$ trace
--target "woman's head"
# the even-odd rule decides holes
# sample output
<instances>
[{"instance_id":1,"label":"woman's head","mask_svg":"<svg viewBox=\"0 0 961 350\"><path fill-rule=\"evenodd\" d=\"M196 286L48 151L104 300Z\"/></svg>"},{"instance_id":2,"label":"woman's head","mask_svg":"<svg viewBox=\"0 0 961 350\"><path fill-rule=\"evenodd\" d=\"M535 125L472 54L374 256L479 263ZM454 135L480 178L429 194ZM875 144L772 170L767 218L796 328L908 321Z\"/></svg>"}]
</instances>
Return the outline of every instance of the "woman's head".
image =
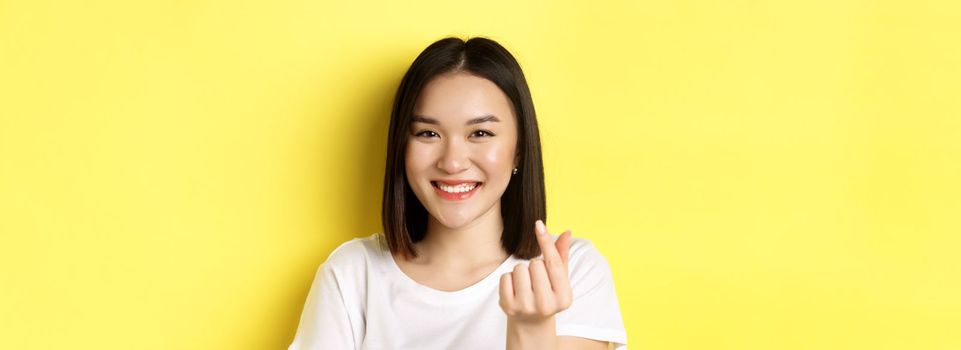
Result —
<instances>
[{"instance_id":1,"label":"woman's head","mask_svg":"<svg viewBox=\"0 0 961 350\"><path fill-rule=\"evenodd\" d=\"M543 172L539 136L531 95L522 71L513 56L499 44L486 38L473 38L466 41L456 38L445 38L430 45L415 59L400 83L392 109L389 131L382 214L385 233L391 252L415 256L413 244L423 239L431 216L439 224L452 228L464 227L482 216L498 215L503 218L502 244L506 251L521 258L531 258L540 254L533 232L534 220L546 218Z\"/></svg>"}]
</instances>

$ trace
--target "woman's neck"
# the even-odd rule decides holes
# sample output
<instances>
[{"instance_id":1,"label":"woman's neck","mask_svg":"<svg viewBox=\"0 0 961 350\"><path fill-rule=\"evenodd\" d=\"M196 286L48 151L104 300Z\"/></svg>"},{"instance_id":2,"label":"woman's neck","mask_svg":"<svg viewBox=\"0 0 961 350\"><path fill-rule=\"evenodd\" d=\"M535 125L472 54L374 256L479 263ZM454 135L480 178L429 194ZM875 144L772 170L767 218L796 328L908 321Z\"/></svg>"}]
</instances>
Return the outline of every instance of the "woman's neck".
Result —
<instances>
[{"instance_id":1,"label":"woman's neck","mask_svg":"<svg viewBox=\"0 0 961 350\"><path fill-rule=\"evenodd\" d=\"M424 239L417 244L418 257L415 261L430 264L440 264L444 266L455 268L468 268L505 260L508 256L501 243L501 237L503 230L503 223L499 205L494 205L486 212L472 222L462 227L456 228L446 227L431 216L428 221L427 232Z\"/></svg>"}]
</instances>

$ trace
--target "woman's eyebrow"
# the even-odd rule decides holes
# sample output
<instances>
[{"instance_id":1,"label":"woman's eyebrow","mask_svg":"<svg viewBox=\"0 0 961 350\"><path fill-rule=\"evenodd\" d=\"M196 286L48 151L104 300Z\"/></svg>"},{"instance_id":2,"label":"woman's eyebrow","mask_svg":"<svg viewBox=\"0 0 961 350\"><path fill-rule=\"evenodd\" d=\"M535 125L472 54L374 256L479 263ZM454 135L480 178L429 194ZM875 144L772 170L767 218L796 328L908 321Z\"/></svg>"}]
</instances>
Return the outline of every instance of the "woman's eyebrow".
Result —
<instances>
[{"instance_id":1,"label":"woman's eyebrow","mask_svg":"<svg viewBox=\"0 0 961 350\"><path fill-rule=\"evenodd\" d=\"M490 115L486 115L479 117L470 119L464 124L467 125L480 124L486 122L501 122L496 116ZM412 122L419 122L429 124L439 125L440 124L437 119L421 115L413 115Z\"/></svg>"}]
</instances>

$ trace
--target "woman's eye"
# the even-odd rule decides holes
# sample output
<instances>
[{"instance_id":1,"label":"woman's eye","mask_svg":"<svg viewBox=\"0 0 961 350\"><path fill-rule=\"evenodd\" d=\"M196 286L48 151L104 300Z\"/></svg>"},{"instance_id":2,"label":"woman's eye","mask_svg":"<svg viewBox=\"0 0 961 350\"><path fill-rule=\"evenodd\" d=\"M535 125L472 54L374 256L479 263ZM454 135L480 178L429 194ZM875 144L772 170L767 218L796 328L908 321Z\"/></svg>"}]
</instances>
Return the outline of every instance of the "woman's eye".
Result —
<instances>
[{"instance_id":1,"label":"woman's eye","mask_svg":"<svg viewBox=\"0 0 961 350\"><path fill-rule=\"evenodd\" d=\"M494 134L489 131L485 130L477 130L472 133L472 136L479 137L487 137L494 136Z\"/></svg>"},{"instance_id":2,"label":"woman's eye","mask_svg":"<svg viewBox=\"0 0 961 350\"><path fill-rule=\"evenodd\" d=\"M415 132L415 136L422 137L433 137L438 136L437 133L434 132L429 130L423 130L416 133Z\"/></svg>"}]
</instances>

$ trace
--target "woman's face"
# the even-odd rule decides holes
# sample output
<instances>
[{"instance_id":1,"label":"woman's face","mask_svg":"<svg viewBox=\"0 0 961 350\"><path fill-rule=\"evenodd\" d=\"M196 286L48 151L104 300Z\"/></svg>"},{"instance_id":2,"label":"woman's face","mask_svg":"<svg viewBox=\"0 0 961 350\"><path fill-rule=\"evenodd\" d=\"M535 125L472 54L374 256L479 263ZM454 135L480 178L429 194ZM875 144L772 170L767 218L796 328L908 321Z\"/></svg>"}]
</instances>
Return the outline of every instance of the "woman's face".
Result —
<instances>
[{"instance_id":1,"label":"woman's face","mask_svg":"<svg viewBox=\"0 0 961 350\"><path fill-rule=\"evenodd\" d=\"M518 135L516 117L508 97L491 81L468 73L457 72L440 75L430 80L421 92L414 106L414 117L411 125L405 160L407 178L414 193L433 218L447 228L461 228L485 214L495 211L500 216L500 199L510 180L514 166Z\"/></svg>"}]
</instances>

